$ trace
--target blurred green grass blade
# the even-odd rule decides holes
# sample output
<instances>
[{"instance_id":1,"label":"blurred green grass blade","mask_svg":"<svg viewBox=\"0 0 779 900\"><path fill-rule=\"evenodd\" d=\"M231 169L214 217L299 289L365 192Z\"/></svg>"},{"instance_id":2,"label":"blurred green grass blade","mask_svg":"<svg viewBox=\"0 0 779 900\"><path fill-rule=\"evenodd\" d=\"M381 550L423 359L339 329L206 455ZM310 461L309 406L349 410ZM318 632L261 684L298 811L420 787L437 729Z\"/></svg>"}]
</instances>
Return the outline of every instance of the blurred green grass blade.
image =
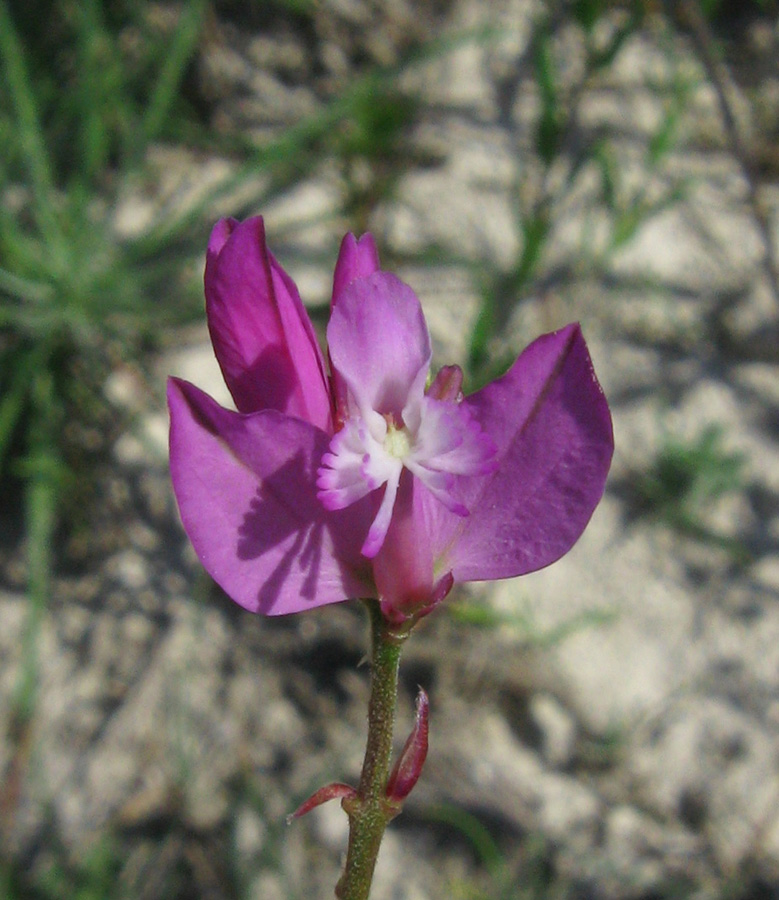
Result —
<instances>
[{"instance_id":1,"label":"blurred green grass blade","mask_svg":"<svg viewBox=\"0 0 779 900\"><path fill-rule=\"evenodd\" d=\"M593 149L592 156L600 174L602 200L610 212L614 213L617 209L618 188L617 183L619 170L611 146L604 141L600 141Z\"/></svg>"},{"instance_id":2,"label":"blurred green grass blade","mask_svg":"<svg viewBox=\"0 0 779 900\"><path fill-rule=\"evenodd\" d=\"M19 300L38 304L43 303L51 299L53 292L52 286L48 284L31 280L18 275L13 272L0 268L0 292L4 292ZM5 302L0 299L0 312Z\"/></svg>"},{"instance_id":3,"label":"blurred green grass blade","mask_svg":"<svg viewBox=\"0 0 779 900\"><path fill-rule=\"evenodd\" d=\"M523 222L523 241L520 259L513 273L513 280L512 291L517 299L533 276L540 261L551 227L548 209L541 207Z\"/></svg>"},{"instance_id":4,"label":"blurred green grass blade","mask_svg":"<svg viewBox=\"0 0 779 900\"><path fill-rule=\"evenodd\" d=\"M35 201L34 212L42 230L47 236L53 247L59 243L60 233L52 201L54 188L53 171L38 113L36 101L24 57L24 51L14 25L6 0L0 0L0 55L5 83L16 118L16 134L28 172Z\"/></svg>"},{"instance_id":5,"label":"blurred green grass blade","mask_svg":"<svg viewBox=\"0 0 779 900\"><path fill-rule=\"evenodd\" d=\"M0 306L0 328L9 327L26 334L36 340L51 335L58 331L62 333L69 328L80 331L82 336L87 337L95 332L95 327L84 311L62 303L53 303L41 306L13 305Z\"/></svg>"},{"instance_id":6,"label":"blurred green grass blade","mask_svg":"<svg viewBox=\"0 0 779 900\"><path fill-rule=\"evenodd\" d=\"M22 637L22 666L14 705L18 721L28 722L34 710L39 677L38 639L50 592L51 580L52 549L56 504L56 490L49 475L43 472L32 476L28 482L25 499L29 573L27 618Z\"/></svg>"},{"instance_id":7,"label":"blurred green grass blade","mask_svg":"<svg viewBox=\"0 0 779 900\"><path fill-rule=\"evenodd\" d=\"M653 169L669 154L675 143L680 122L684 110L686 95L685 89L678 89L671 102L666 108L663 118L655 132L650 136L647 146L645 158L648 166Z\"/></svg>"},{"instance_id":8,"label":"blurred green grass blade","mask_svg":"<svg viewBox=\"0 0 779 900\"><path fill-rule=\"evenodd\" d=\"M143 149L147 143L157 138L166 120L177 93L186 68L195 50L203 25L206 6L204 0L190 0L181 15L181 20L169 50L162 65L141 126L142 142L139 150Z\"/></svg>"},{"instance_id":9,"label":"blurred green grass blade","mask_svg":"<svg viewBox=\"0 0 779 900\"><path fill-rule=\"evenodd\" d=\"M122 81L121 62L114 45L114 40L106 30L102 17L100 4L93 0L82 0L74 8L78 62L77 78L80 158L76 173L86 186L99 176L108 163L111 149L111 126L116 120L117 110L123 105L125 98L121 96Z\"/></svg>"},{"instance_id":10,"label":"blurred green grass blade","mask_svg":"<svg viewBox=\"0 0 779 900\"><path fill-rule=\"evenodd\" d=\"M39 638L41 626L50 595L54 536L56 517L60 463L54 440L55 408L53 375L45 369L37 373L32 386L32 422L29 432L29 454L22 467L22 473L26 477L25 508L27 544L28 588L27 619L22 637L22 666L15 699L15 711L19 722L29 721L35 705L39 676Z\"/></svg>"},{"instance_id":11,"label":"blurred green grass blade","mask_svg":"<svg viewBox=\"0 0 779 900\"><path fill-rule=\"evenodd\" d=\"M487 287L482 294L480 309L471 333L468 352L468 368L471 373L475 373L487 363L489 356L488 349L489 343L495 332L496 310L496 301L493 287Z\"/></svg>"},{"instance_id":12,"label":"blurred green grass blade","mask_svg":"<svg viewBox=\"0 0 779 900\"><path fill-rule=\"evenodd\" d=\"M319 112L309 115L260 147L251 146L244 161L237 169L203 194L198 201L183 209L173 209L142 235L129 241L127 247L132 259L143 259L177 238L202 225L202 220L218 202L233 194L239 193L261 173L270 174L279 182L279 170L297 167L296 178L314 150L364 97L367 87L378 80L390 90L392 81L415 67L452 52L461 46L474 42L490 42L501 38L503 30L494 26L480 26L437 39L421 48L416 48L393 66L378 67L354 79L347 90L327 103Z\"/></svg>"},{"instance_id":13,"label":"blurred green grass blade","mask_svg":"<svg viewBox=\"0 0 779 900\"><path fill-rule=\"evenodd\" d=\"M442 804L429 808L425 813L427 818L447 825L459 831L471 845L492 878L499 882L505 879L507 872L507 867L503 854L489 830L478 818L466 810L451 804Z\"/></svg>"},{"instance_id":14,"label":"blurred green grass blade","mask_svg":"<svg viewBox=\"0 0 779 900\"><path fill-rule=\"evenodd\" d=\"M603 11L603 4L602 0L574 0L571 9L572 14L580 26L589 32L593 29L600 17Z\"/></svg>"},{"instance_id":15,"label":"blurred green grass blade","mask_svg":"<svg viewBox=\"0 0 779 900\"><path fill-rule=\"evenodd\" d=\"M649 200L643 195L634 198L631 203L619 211L612 228L611 249L615 250L632 240L642 226L646 225L651 219L675 204L684 197L687 186L685 182L672 186L661 196L655 200Z\"/></svg>"},{"instance_id":16,"label":"blurred green grass blade","mask_svg":"<svg viewBox=\"0 0 779 900\"><path fill-rule=\"evenodd\" d=\"M611 65L627 40L638 32L645 14L644 5L645 0L630 0L630 15L621 26L617 28L606 46L598 51L589 51L589 66L594 70L601 70Z\"/></svg>"},{"instance_id":17,"label":"blurred green grass blade","mask_svg":"<svg viewBox=\"0 0 779 900\"><path fill-rule=\"evenodd\" d=\"M536 83L540 95L541 109L536 132L536 150L546 166L551 164L557 156L561 138L563 113L559 101L553 50L551 42L551 35L544 29L538 36L534 56Z\"/></svg>"},{"instance_id":18,"label":"blurred green grass blade","mask_svg":"<svg viewBox=\"0 0 779 900\"><path fill-rule=\"evenodd\" d=\"M0 475L4 472L11 441L19 419L25 409L30 387L34 380L35 373L45 365L45 358L49 350L42 342L30 350L26 348L3 361L10 364L12 375L9 385L3 384L0 399Z\"/></svg>"},{"instance_id":19,"label":"blurred green grass blade","mask_svg":"<svg viewBox=\"0 0 779 900\"><path fill-rule=\"evenodd\" d=\"M520 610L509 612L499 611L485 604L460 600L449 606L450 614L458 624L489 630L501 627L507 627L519 633L529 645L541 648L555 646L572 635L589 628L613 623L615 616L614 611L607 608L592 608L573 615L557 624L546 628L540 628L528 612Z\"/></svg>"}]
</instances>

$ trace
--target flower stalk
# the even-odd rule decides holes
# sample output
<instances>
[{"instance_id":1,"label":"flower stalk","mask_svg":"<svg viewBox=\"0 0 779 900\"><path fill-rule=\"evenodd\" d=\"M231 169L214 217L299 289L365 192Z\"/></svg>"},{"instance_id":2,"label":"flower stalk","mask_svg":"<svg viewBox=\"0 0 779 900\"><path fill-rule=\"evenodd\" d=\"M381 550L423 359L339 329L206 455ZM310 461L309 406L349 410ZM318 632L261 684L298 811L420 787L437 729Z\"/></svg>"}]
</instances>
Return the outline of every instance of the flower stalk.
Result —
<instances>
[{"instance_id":1,"label":"flower stalk","mask_svg":"<svg viewBox=\"0 0 779 900\"><path fill-rule=\"evenodd\" d=\"M362 772L356 796L343 798L342 805L349 818L349 841L344 872L336 887L336 896L341 900L367 900L382 838L387 824L399 812L399 807L388 800L386 790L390 772L392 741L397 701L399 659L407 632L398 632L382 615L379 603L374 600L365 600L370 618L372 645L371 682L368 718L368 735Z\"/></svg>"}]
</instances>

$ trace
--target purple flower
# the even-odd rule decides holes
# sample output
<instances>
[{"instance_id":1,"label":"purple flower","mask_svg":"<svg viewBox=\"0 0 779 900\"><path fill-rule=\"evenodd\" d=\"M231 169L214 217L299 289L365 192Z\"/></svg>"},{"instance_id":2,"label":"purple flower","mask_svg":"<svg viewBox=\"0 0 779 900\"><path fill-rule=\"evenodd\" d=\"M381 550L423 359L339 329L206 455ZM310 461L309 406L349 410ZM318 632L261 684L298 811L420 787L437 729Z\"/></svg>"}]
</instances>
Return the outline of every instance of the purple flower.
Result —
<instances>
[{"instance_id":1,"label":"purple flower","mask_svg":"<svg viewBox=\"0 0 779 900\"><path fill-rule=\"evenodd\" d=\"M234 600L251 611L274 615L295 612L357 596L379 598L386 616L398 621L430 611L457 582L503 578L528 573L554 562L576 542L601 497L613 450L612 420L578 325L570 325L533 342L504 376L471 396L463 397L461 369L445 366L430 380L431 344L419 301L409 286L380 269L373 237L344 238L335 271L331 315L327 331L330 375L297 289L266 247L262 218L223 221L216 224L209 243L205 276L206 310L215 352L238 411L225 410L193 385L175 378L169 381L171 473L183 523L205 568Z\"/></svg>"}]
</instances>

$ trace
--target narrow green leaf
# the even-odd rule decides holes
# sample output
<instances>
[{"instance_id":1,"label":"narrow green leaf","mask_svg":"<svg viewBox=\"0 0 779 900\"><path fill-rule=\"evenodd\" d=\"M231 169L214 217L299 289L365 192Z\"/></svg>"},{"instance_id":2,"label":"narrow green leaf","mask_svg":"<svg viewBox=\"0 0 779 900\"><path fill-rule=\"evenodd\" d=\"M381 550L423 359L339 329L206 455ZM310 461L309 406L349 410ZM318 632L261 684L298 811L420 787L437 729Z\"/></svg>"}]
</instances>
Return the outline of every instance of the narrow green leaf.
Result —
<instances>
[{"instance_id":1,"label":"narrow green leaf","mask_svg":"<svg viewBox=\"0 0 779 900\"><path fill-rule=\"evenodd\" d=\"M160 71L141 126L142 142L139 151L158 136L165 122L175 98L185 71L195 49L203 25L205 8L205 0L193 0L184 8L178 28Z\"/></svg>"},{"instance_id":2,"label":"narrow green leaf","mask_svg":"<svg viewBox=\"0 0 779 900\"><path fill-rule=\"evenodd\" d=\"M29 721L35 707L39 675L39 634L50 595L54 536L58 492L57 485L60 463L54 440L55 419L53 378L50 372L43 370L33 379L32 394L32 423L29 433L29 454L24 467L27 480L25 495L25 509L27 541L28 587L27 619L22 637L22 667L15 697L15 709L18 720L22 722Z\"/></svg>"},{"instance_id":3,"label":"narrow green leaf","mask_svg":"<svg viewBox=\"0 0 779 900\"><path fill-rule=\"evenodd\" d=\"M110 132L109 99L106 95L111 88L116 88L115 80L109 70L116 62L108 58L107 47L112 41L100 20L100 11L95 0L83 0L73 8L77 31L78 68L77 73L78 99L77 104L80 154L77 163L78 176L84 186L89 185L108 163L111 139ZM118 98L114 89L110 102L117 104Z\"/></svg>"},{"instance_id":4,"label":"narrow green leaf","mask_svg":"<svg viewBox=\"0 0 779 900\"><path fill-rule=\"evenodd\" d=\"M32 349L19 351L3 362L11 362L12 377L9 384L3 386L2 396L0 400L0 475L5 471L10 443L21 415L28 401L30 388L34 381L34 376L45 364L48 349L42 342Z\"/></svg>"},{"instance_id":5,"label":"narrow green leaf","mask_svg":"<svg viewBox=\"0 0 779 900\"><path fill-rule=\"evenodd\" d=\"M592 30L600 17L602 10L602 0L574 0L571 11L577 22L588 32Z\"/></svg>"},{"instance_id":6,"label":"narrow green leaf","mask_svg":"<svg viewBox=\"0 0 779 900\"><path fill-rule=\"evenodd\" d=\"M536 44L534 58L536 81L541 102L541 109L536 129L536 150L543 161L548 167L558 154L562 133L563 113L559 103L554 59L550 34L544 30L539 34Z\"/></svg>"},{"instance_id":7,"label":"narrow green leaf","mask_svg":"<svg viewBox=\"0 0 779 900\"><path fill-rule=\"evenodd\" d=\"M54 189L54 180L51 161L46 148L46 142L40 121L35 97L25 61L23 48L15 28L6 0L0 0L0 51L5 85L9 93L16 120L17 136L29 175L34 198L34 213L41 229L47 236L53 248L59 244L60 232L52 201Z\"/></svg>"}]
</instances>

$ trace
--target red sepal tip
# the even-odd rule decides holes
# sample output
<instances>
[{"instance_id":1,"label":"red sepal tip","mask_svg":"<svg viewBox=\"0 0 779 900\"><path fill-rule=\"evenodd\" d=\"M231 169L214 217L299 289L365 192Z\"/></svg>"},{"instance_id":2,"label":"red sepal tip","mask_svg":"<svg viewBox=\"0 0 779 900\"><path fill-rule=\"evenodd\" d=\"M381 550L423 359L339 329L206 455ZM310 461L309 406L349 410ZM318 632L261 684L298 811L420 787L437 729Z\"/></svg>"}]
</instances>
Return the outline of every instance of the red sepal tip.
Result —
<instances>
[{"instance_id":1,"label":"red sepal tip","mask_svg":"<svg viewBox=\"0 0 779 900\"><path fill-rule=\"evenodd\" d=\"M333 799L344 798L348 798L356 796L356 790L349 785L342 783L332 783L321 788L316 791L302 804L292 813L287 816L287 824L289 824L294 820L301 817L309 812L316 807Z\"/></svg>"}]
</instances>

